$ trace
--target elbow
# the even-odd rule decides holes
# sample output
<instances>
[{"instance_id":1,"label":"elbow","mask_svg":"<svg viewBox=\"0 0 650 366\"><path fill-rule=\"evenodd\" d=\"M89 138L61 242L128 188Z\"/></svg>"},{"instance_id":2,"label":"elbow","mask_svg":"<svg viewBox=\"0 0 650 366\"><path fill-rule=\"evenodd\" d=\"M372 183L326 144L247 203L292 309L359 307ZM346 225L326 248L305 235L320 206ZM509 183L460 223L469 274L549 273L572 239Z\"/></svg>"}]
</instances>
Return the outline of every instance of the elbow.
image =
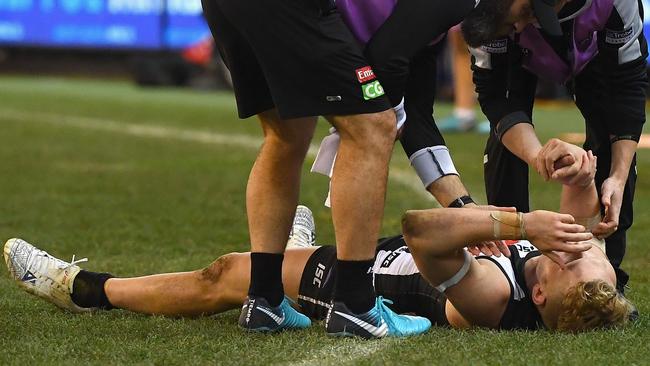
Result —
<instances>
[{"instance_id":1,"label":"elbow","mask_svg":"<svg viewBox=\"0 0 650 366\"><path fill-rule=\"evenodd\" d=\"M408 210L403 214L401 222L402 228L402 233L404 237L411 236L415 229L414 224L414 211L412 210Z\"/></svg>"}]
</instances>

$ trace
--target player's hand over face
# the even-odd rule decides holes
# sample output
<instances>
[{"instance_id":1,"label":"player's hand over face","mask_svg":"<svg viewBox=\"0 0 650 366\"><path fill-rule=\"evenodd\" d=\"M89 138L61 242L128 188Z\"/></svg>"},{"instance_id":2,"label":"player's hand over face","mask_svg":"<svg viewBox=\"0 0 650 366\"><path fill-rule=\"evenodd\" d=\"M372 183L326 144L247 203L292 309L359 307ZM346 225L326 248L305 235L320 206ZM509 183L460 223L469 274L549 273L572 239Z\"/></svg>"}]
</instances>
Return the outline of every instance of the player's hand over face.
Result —
<instances>
[{"instance_id":1,"label":"player's hand over face","mask_svg":"<svg viewBox=\"0 0 650 366\"><path fill-rule=\"evenodd\" d=\"M571 215L539 210L524 214L524 225L528 239L545 255L555 262L562 268L564 268L564 261L556 252L576 253L591 249L591 244L587 243L579 243L588 240L592 238L592 234L586 231L584 226L576 224L574 219Z\"/></svg>"},{"instance_id":2,"label":"player's hand over face","mask_svg":"<svg viewBox=\"0 0 650 366\"><path fill-rule=\"evenodd\" d=\"M605 215L602 222L593 227L592 231L595 236L599 238L604 238L614 233L618 228L619 218L625 182L614 177L610 177L604 181L601 188L601 201L605 209Z\"/></svg>"},{"instance_id":3,"label":"player's hand over face","mask_svg":"<svg viewBox=\"0 0 650 366\"><path fill-rule=\"evenodd\" d=\"M489 256L493 255L499 257L503 255L510 257L511 253L507 245L502 240L495 240L493 241L486 241L475 244L471 244L467 246L467 250L472 254L476 256L481 254ZM516 212L516 207L499 207L491 205L483 205L470 204L463 206L463 208L476 209L480 210L493 211Z\"/></svg>"}]
</instances>

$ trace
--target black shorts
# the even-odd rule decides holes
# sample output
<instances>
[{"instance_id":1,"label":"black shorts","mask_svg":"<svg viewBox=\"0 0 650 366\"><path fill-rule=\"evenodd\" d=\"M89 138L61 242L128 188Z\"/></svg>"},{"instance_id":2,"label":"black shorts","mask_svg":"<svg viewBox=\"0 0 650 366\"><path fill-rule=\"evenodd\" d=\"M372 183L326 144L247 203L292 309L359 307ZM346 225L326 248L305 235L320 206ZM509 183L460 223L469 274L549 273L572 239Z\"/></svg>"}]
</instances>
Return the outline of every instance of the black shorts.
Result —
<instances>
[{"instance_id":1,"label":"black shorts","mask_svg":"<svg viewBox=\"0 0 650 366\"><path fill-rule=\"evenodd\" d=\"M445 313L446 296L428 284L415 268L414 262L402 237L398 236L378 240L377 253L374 266L374 284L377 295L384 297L394 302L388 306L398 313L413 313L430 319L434 325L443 326L448 324ZM301 307L301 311L310 318L319 320L325 318L330 307L334 289L336 254L336 248L332 246L325 246L316 250L309 259L303 271L298 298L298 303Z\"/></svg>"},{"instance_id":2,"label":"black shorts","mask_svg":"<svg viewBox=\"0 0 650 366\"><path fill-rule=\"evenodd\" d=\"M391 108L382 88L362 54L361 48L343 22L340 15L328 0L202 0L204 14L213 34L218 49L231 72L240 118L246 118L276 107L283 119L322 115L347 115L380 112Z\"/></svg>"},{"instance_id":3,"label":"black shorts","mask_svg":"<svg viewBox=\"0 0 650 366\"><path fill-rule=\"evenodd\" d=\"M334 283L336 256L336 247L332 246L322 246L315 251L310 257L303 271L298 296L298 303L301 308L302 313L313 319L320 320L325 318L330 307L334 288Z\"/></svg>"}]
</instances>

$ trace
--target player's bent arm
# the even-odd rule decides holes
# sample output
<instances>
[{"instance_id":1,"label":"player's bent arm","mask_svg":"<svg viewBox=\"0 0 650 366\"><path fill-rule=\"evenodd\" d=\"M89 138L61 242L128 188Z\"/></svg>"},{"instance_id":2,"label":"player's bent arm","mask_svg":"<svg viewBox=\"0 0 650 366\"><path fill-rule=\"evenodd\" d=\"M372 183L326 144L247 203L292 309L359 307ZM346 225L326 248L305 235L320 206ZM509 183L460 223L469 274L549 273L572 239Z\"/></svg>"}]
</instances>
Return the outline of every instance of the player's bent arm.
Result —
<instances>
[{"instance_id":1,"label":"player's bent arm","mask_svg":"<svg viewBox=\"0 0 650 366\"><path fill-rule=\"evenodd\" d=\"M409 246L412 246L418 250L425 251L434 255L444 256L463 248L467 243L493 239L493 228L490 211L474 210L461 210L445 208L440 209L418 210L410 210L405 213L402 220L402 232Z\"/></svg>"},{"instance_id":2,"label":"player's bent arm","mask_svg":"<svg viewBox=\"0 0 650 366\"><path fill-rule=\"evenodd\" d=\"M546 211L536 211L524 214L495 211L444 209L431 209L427 210L411 210L406 212L402 221L403 234L407 243L414 253L434 257L446 257L456 254L469 243L473 243L496 239L523 239L527 238L534 242L541 251L554 251L577 252L587 250L585 246L571 243L592 239L591 233L584 233L585 229L582 225L576 225L572 216ZM433 284L440 283L446 280L457 271L459 267L447 269L447 272L434 272L428 280Z\"/></svg>"},{"instance_id":3,"label":"player's bent arm","mask_svg":"<svg viewBox=\"0 0 650 366\"><path fill-rule=\"evenodd\" d=\"M481 263L463 249L467 242L487 240L494 237L492 216L495 212L475 210L433 209L424 211L407 211L403 221L403 233L420 273L435 287L444 292L459 314L472 325L489 327L493 328L497 326L507 303L510 293L510 288L504 277L500 275L499 270L492 262ZM505 235L513 239L516 234L503 231ZM453 311L448 315L453 315Z\"/></svg>"},{"instance_id":4,"label":"player's bent arm","mask_svg":"<svg viewBox=\"0 0 650 366\"><path fill-rule=\"evenodd\" d=\"M595 224L588 222L593 219L596 223L600 221L600 208L595 183L592 181L589 185L585 186L569 185L563 185L562 189L560 207L560 212L566 214L572 215L578 223L584 226L588 231Z\"/></svg>"},{"instance_id":5,"label":"player's bent arm","mask_svg":"<svg viewBox=\"0 0 650 366\"><path fill-rule=\"evenodd\" d=\"M439 244L442 240L425 241L411 235L405 230L405 238L418 268L425 279L439 290L444 292L452 305L452 309L448 309L448 315L450 322L454 327L467 325L458 320L465 320L472 325L489 327L493 328L497 326L505 308L509 295L510 288L504 277L500 275L495 265L490 262L481 263L462 248L462 241L455 241L458 247L445 252L428 249L434 245ZM438 223L444 223L446 219L443 214ZM438 238L449 239L445 235L439 233ZM462 240L455 233L451 235ZM472 210L455 210L459 211L474 211Z\"/></svg>"}]
</instances>

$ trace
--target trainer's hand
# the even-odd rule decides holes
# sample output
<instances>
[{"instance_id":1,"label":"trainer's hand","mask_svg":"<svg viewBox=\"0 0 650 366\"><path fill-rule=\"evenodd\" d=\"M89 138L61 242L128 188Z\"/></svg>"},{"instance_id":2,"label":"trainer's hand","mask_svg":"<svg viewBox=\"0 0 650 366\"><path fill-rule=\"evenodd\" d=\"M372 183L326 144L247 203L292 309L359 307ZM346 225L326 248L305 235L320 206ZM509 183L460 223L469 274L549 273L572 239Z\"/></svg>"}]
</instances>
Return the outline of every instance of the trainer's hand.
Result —
<instances>
[{"instance_id":1,"label":"trainer's hand","mask_svg":"<svg viewBox=\"0 0 650 366\"><path fill-rule=\"evenodd\" d=\"M561 257L553 251L575 253L585 251L591 249L591 244L587 243L580 243L592 239L592 234L586 231L585 227L581 225L575 224L575 220L571 215L539 210L524 214L524 225L528 239L545 255L555 262L563 269L565 264Z\"/></svg>"},{"instance_id":2,"label":"trainer's hand","mask_svg":"<svg viewBox=\"0 0 650 366\"><path fill-rule=\"evenodd\" d=\"M511 254L507 245L502 240L495 240L493 241L486 241L475 244L471 244L467 246L467 250L472 254L476 256L483 254L483 255L501 257L499 256L504 255L509 258ZM516 207L501 207L490 205L483 205L469 204L462 207L464 208L468 208L489 211L493 211L516 212Z\"/></svg>"},{"instance_id":3,"label":"trainer's hand","mask_svg":"<svg viewBox=\"0 0 650 366\"><path fill-rule=\"evenodd\" d=\"M605 209L605 215L602 222L593 227L592 231L595 236L599 238L604 238L614 233L618 228L620 211L622 203L623 191L626 183L614 177L610 177L604 181L601 187L601 201Z\"/></svg>"},{"instance_id":4,"label":"trainer's hand","mask_svg":"<svg viewBox=\"0 0 650 366\"><path fill-rule=\"evenodd\" d=\"M577 185L585 185L589 184L595 175L595 160L591 159L588 153L583 149L575 145L556 139L550 139L539 152L536 161L536 169L541 176L546 180L552 179L564 184Z\"/></svg>"}]
</instances>

